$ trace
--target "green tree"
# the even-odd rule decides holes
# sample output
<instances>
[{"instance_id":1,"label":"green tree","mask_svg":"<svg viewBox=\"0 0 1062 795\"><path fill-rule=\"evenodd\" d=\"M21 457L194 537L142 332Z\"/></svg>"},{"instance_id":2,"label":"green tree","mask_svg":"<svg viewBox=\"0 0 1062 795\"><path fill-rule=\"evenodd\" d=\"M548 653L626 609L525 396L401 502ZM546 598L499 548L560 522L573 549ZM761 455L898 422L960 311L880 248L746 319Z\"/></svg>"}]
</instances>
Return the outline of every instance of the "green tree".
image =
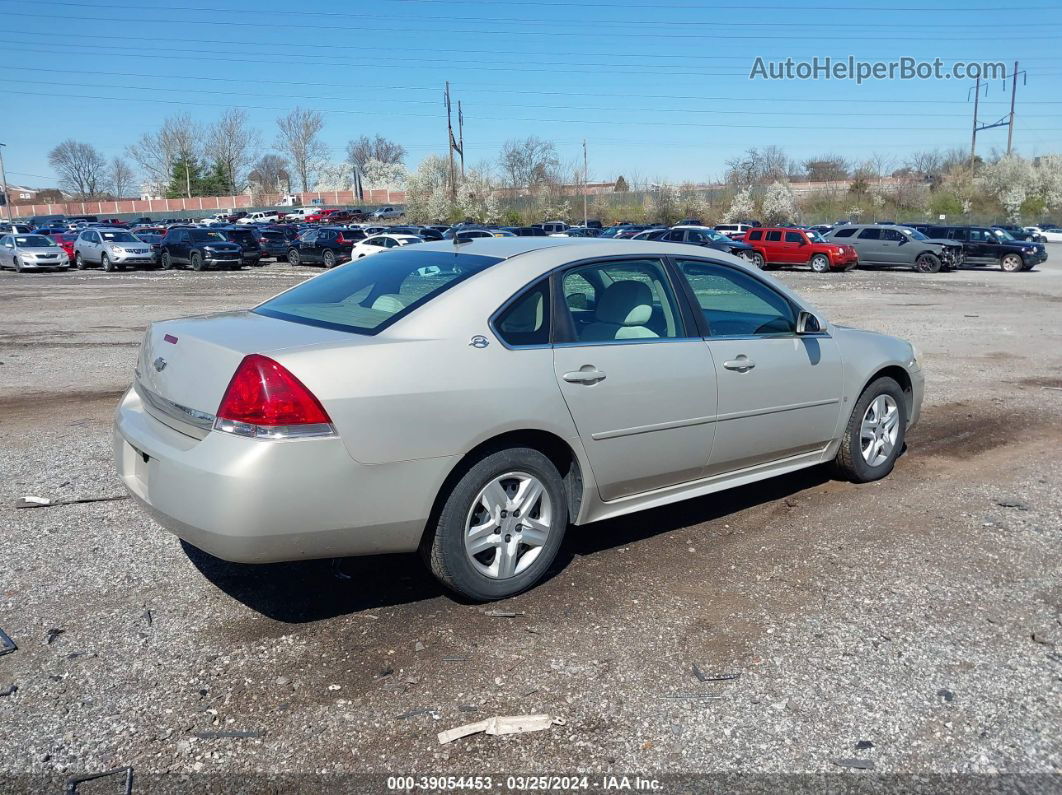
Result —
<instances>
[{"instance_id":1,"label":"green tree","mask_svg":"<svg viewBox=\"0 0 1062 795\"><path fill-rule=\"evenodd\" d=\"M182 198L196 195L194 191L200 180L200 165L194 157L180 156L174 160L171 169L170 180L165 193L166 198Z\"/></svg>"},{"instance_id":2,"label":"green tree","mask_svg":"<svg viewBox=\"0 0 1062 795\"><path fill-rule=\"evenodd\" d=\"M629 186L627 182L621 174L617 179L614 186L614 192L629 192Z\"/></svg>"}]
</instances>

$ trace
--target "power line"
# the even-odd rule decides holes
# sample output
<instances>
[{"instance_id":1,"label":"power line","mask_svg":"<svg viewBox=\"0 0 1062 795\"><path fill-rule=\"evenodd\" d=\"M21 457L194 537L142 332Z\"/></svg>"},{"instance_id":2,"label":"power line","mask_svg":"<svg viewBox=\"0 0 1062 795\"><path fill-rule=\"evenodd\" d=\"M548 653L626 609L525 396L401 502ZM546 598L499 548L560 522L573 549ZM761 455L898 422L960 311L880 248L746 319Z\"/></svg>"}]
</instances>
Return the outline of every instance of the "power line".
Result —
<instances>
[{"instance_id":1,"label":"power line","mask_svg":"<svg viewBox=\"0 0 1062 795\"><path fill-rule=\"evenodd\" d=\"M772 41L792 41L792 36L737 35L732 33L723 33L716 35L642 31L637 33L626 33L606 31L566 31L553 29L540 31L507 31L460 28L436 28L432 32L441 33L501 36L522 36L575 37L602 36L639 39L656 38L706 39ZM845 34L845 41L925 41L937 43L944 41L966 42L971 41L983 41L1004 42L1012 40L1000 35L980 37L963 36L952 38L935 35L924 37L916 37L909 34L892 36L855 36L850 34ZM269 23L225 21L202 19L156 19L146 20L154 24L193 25L209 25L252 28L276 28ZM128 20L108 17L66 15L64 19L110 24L124 23ZM1016 42L1025 42L1033 40L1059 40L1060 36L1030 36L1017 33L1012 39ZM284 22L284 28L322 30L320 25L300 24ZM364 32L364 26L332 26L328 30L338 30ZM28 17L39 19L39 14L5 12L4 17ZM409 32L404 28L385 28L389 32ZM139 6L136 11L144 11Z\"/></svg>"},{"instance_id":2,"label":"power line","mask_svg":"<svg viewBox=\"0 0 1062 795\"><path fill-rule=\"evenodd\" d=\"M549 2L545 0L523 0L522 6L560 7L571 8L603 7L615 11L622 11L628 9L647 9L656 10L664 8L687 11L702 10L739 10L743 11L762 10L817 11L853 11L852 6L824 6L762 5L699 3L694 5L666 3L642 4L618 4L611 2ZM1051 6L999 7L980 7L962 6L942 8L906 7L888 5L879 7L859 7L859 12L880 12L893 13L897 11L931 13L966 12L977 12L1044 11L1053 11L1057 9ZM399 3L444 3L448 5L468 5L493 4L495 0L395 0Z\"/></svg>"}]
</instances>

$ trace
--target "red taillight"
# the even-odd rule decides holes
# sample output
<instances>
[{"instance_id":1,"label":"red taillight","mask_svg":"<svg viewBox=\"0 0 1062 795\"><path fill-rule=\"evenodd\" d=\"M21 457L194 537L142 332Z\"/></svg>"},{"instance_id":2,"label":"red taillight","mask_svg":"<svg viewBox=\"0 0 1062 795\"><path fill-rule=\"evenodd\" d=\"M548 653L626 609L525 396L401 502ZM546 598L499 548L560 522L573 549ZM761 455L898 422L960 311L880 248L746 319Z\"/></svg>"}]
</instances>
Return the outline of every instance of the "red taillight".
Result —
<instances>
[{"instance_id":1,"label":"red taillight","mask_svg":"<svg viewBox=\"0 0 1062 795\"><path fill-rule=\"evenodd\" d=\"M250 354L242 360L228 386L217 412L219 429L247 435L271 435L267 433L255 433L257 427L274 428L281 426L331 425L331 421L326 411L310 390L289 371L274 360L258 354Z\"/></svg>"}]
</instances>

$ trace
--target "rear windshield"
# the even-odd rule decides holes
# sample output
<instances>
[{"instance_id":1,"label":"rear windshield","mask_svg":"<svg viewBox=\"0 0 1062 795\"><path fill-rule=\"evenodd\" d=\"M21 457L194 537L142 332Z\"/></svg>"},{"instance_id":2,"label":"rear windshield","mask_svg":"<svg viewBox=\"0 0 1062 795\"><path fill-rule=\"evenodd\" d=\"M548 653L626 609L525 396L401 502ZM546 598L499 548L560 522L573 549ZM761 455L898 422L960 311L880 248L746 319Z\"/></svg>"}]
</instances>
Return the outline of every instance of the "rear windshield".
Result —
<instances>
[{"instance_id":1,"label":"rear windshield","mask_svg":"<svg viewBox=\"0 0 1062 795\"><path fill-rule=\"evenodd\" d=\"M464 279L500 262L499 258L440 251L423 251L414 246L379 253L322 274L255 308L256 313L284 320L369 335L377 333Z\"/></svg>"}]
</instances>

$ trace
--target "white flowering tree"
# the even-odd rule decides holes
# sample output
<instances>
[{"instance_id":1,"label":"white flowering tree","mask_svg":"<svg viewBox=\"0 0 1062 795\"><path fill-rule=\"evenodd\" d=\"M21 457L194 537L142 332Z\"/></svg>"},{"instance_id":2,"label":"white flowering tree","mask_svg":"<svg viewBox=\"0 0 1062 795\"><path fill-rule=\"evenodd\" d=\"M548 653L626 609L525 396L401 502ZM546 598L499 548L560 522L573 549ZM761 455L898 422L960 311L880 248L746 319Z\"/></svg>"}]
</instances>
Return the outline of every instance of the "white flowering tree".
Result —
<instances>
[{"instance_id":1,"label":"white flowering tree","mask_svg":"<svg viewBox=\"0 0 1062 795\"><path fill-rule=\"evenodd\" d=\"M449 176L449 165L446 159L437 155L428 155L408 177L406 183L406 213L410 220L416 222L438 222L447 220L454 214L456 209L450 200L448 184Z\"/></svg>"},{"instance_id":2,"label":"white flowering tree","mask_svg":"<svg viewBox=\"0 0 1062 795\"><path fill-rule=\"evenodd\" d=\"M346 162L331 163L321 162L315 165L313 169L318 178L313 188L313 192L349 191L353 189L354 178L352 166Z\"/></svg>"},{"instance_id":3,"label":"white flowering tree","mask_svg":"<svg viewBox=\"0 0 1062 795\"><path fill-rule=\"evenodd\" d=\"M368 159L362 167L362 184L365 189L385 189L395 191L404 190L410 175L403 163L388 163L373 159Z\"/></svg>"},{"instance_id":4,"label":"white flowering tree","mask_svg":"<svg viewBox=\"0 0 1062 795\"><path fill-rule=\"evenodd\" d=\"M766 190L761 204L762 208L763 219L766 224L775 225L790 223L796 220L797 212L795 197L791 188L788 184L780 181L775 181Z\"/></svg>"},{"instance_id":5,"label":"white flowering tree","mask_svg":"<svg viewBox=\"0 0 1062 795\"><path fill-rule=\"evenodd\" d=\"M983 191L997 200L1005 212L1010 223L1020 223L1022 206L1029 197L1036 195L1038 186L1037 173L1029 162L1017 155L1007 155L983 166L977 178L978 184Z\"/></svg>"},{"instance_id":6,"label":"white flowering tree","mask_svg":"<svg viewBox=\"0 0 1062 795\"><path fill-rule=\"evenodd\" d=\"M489 173L482 169L470 169L457 190L457 207L462 217L479 223L498 223L501 219L501 209L496 194L496 186Z\"/></svg>"},{"instance_id":7,"label":"white flowering tree","mask_svg":"<svg viewBox=\"0 0 1062 795\"><path fill-rule=\"evenodd\" d=\"M1038 193L1047 209L1055 210L1062 207L1062 155L1056 154L1041 156L1036 162L1035 169L1038 185Z\"/></svg>"},{"instance_id":8,"label":"white flowering tree","mask_svg":"<svg viewBox=\"0 0 1062 795\"><path fill-rule=\"evenodd\" d=\"M735 194L729 207L725 213L724 218L726 222L732 222L738 220L752 217L755 213L755 207L752 195L752 190L751 186L746 186L740 190Z\"/></svg>"}]
</instances>

